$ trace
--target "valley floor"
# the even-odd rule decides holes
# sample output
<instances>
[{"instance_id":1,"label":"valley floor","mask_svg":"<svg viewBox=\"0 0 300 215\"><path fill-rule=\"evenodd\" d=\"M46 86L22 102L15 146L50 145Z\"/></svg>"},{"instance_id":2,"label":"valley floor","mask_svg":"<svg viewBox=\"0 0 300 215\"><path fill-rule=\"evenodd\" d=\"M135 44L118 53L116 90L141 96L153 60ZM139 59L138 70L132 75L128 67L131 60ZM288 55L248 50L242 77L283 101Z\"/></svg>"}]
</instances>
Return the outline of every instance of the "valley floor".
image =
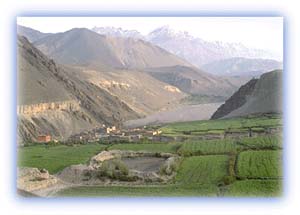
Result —
<instances>
[{"instance_id":1,"label":"valley floor","mask_svg":"<svg viewBox=\"0 0 300 215\"><path fill-rule=\"evenodd\" d=\"M162 111L152 114L144 118L133 120L126 121L124 124L125 127L133 128L134 127L139 127L147 125L153 125L170 123L175 122L193 121L198 120L208 120L221 104L222 103L208 103L208 104L186 105L182 105L174 109Z\"/></svg>"},{"instance_id":2,"label":"valley floor","mask_svg":"<svg viewBox=\"0 0 300 215\"><path fill-rule=\"evenodd\" d=\"M166 135L184 135L186 139L182 142L160 142L142 141L134 143L125 142L104 144L96 143L51 146L45 145L37 145L20 147L18 151L19 155L18 167L30 167L45 168L52 174L56 174L65 168L73 164L84 164L94 155L102 151L118 150L125 151L164 153L171 153L183 157L173 179L166 184L150 183L135 185L128 182L126 186L120 182L113 185L75 185L57 187L41 195L60 197L94 197L117 196L150 196L154 197L165 196L208 196L229 197L233 196L244 197L276 197L282 195L283 174L282 167L282 153L283 149L281 129L282 125L281 116L266 116L220 120L199 121L195 122L170 124L160 128ZM197 135L205 133L219 133L228 129L239 134L233 138L221 137L217 139L192 139ZM250 128L258 132L249 137L240 135ZM260 131L275 129L275 133L264 133ZM151 160L146 160L147 166Z\"/></svg>"}]
</instances>

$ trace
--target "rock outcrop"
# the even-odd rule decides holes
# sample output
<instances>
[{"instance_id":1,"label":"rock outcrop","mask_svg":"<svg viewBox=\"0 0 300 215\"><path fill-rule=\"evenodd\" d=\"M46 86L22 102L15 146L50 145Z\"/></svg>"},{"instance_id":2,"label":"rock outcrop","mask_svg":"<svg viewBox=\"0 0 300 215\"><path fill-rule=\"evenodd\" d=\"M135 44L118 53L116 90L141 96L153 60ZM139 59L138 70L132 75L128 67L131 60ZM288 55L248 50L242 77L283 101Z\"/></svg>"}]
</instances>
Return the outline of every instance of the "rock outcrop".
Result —
<instances>
[{"instance_id":1,"label":"rock outcrop","mask_svg":"<svg viewBox=\"0 0 300 215\"><path fill-rule=\"evenodd\" d=\"M92 157L89 163L89 167L90 166L94 168L98 168L104 161L109 160L116 158L117 154L112 152L114 151L102 151L102 152Z\"/></svg>"},{"instance_id":2,"label":"rock outcrop","mask_svg":"<svg viewBox=\"0 0 300 215\"><path fill-rule=\"evenodd\" d=\"M22 190L26 192L31 192L50 187L58 183L58 181L56 177L49 174L47 170L44 169L40 170L36 168L23 167L18 169L18 174L17 185L18 189Z\"/></svg>"}]
</instances>

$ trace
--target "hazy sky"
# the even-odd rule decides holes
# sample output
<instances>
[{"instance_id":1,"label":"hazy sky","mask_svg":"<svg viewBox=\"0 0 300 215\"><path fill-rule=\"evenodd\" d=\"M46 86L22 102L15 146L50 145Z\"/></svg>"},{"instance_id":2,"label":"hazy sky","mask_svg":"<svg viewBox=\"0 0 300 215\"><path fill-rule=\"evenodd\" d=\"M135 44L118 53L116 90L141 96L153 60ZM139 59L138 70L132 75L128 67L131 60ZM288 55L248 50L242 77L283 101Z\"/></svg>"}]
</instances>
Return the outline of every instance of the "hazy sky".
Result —
<instances>
[{"instance_id":1,"label":"hazy sky","mask_svg":"<svg viewBox=\"0 0 300 215\"><path fill-rule=\"evenodd\" d=\"M164 25L168 25L172 28L179 31L187 31L190 35L210 41L217 41L241 43L251 48L257 48L269 50L280 56L283 56L283 18L279 17L18 17L17 22L22 25L33 28L42 32L49 32L53 33L66 31L72 28L79 27L91 28L95 26L100 27L111 26L131 30L137 30L143 34L147 34L156 28Z\"/></svg>"}]
</instances>

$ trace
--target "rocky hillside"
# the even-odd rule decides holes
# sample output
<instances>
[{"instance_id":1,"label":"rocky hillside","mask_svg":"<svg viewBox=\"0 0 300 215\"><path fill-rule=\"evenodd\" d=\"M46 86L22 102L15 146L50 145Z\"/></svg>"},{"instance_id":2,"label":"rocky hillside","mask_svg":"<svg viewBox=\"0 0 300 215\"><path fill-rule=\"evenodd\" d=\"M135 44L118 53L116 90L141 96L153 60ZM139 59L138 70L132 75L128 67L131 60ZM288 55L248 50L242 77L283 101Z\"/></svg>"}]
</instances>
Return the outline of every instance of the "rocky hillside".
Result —
<instances>
[{"instance_id":1,"label":"rocky hillside","mask_svg":"<svg viewBox=\"0 0 300 215\"><path fill-rule=\"evenodd\" d=\"M71 100L75 98L65 87L62 81L58 80L56 77L57 69L56 65L53 61L49 59L43 54L30 44L28 40L24 37L18 37L18 87L19 91L18 98L18 104L23 105L52 102L59 101Z\"/></svg>"},{"instance_id":2,"label":"rocky hillside","mask_svg":"<svg viewBox=\"0 0 300 215\"><path fill-rule=\"evenodd\" d=\"M211 96L218 96L227 99L240 85L244 83L245 79L234 79L219 77L209 74L195 67L190 67L182 66L177 66L167 67L153 68L149 68L144 70L157 79L164 82L177 87L179 89L184 92L192 95Z\"/></svg>"},{"instance_id":3,"label":"rocky hillside","mask_svg":"<svg viewBox=\"0 0 300 215\"><path fill-rule=\"evenodd\" d=\"M253 79L248 82L240 87L238 91L237 91L223 104L222 104L212 116L211 119L216 119L221 118L225 116L234 110L240 107L246 103L247 99L247 97L251 95L254 89L256 83L258 79Z\"/></svg>"},{"instance_id":4,"label":"rocky hillside","mask_svg":"<svg viewBox=\"0 0 300 215\"><path fill-rule=\"evenodd\" d=\"M54 137L60 139L64 139L75 133L104 124L111 125L130 119L138 118L138 114L123 102L116 97L105 90L89 82L74 76L72 71L65 67L57 66L55 62L51 60L29 43L25 37L18 37L18 113L19 141L34 139L39 135L44 134L50 134Z\"/></svg>"},{"instance_id":5,"label":"rocky hillside","mask_svg":"<svg viewBox=\"0 0 300 215\"><path fill-rule=\"evenodd\" d=\"M112 70L112 69L103 71L101 70L87 70L86 68L82 68L82 70L75 73L82 78L81 79L91 83L100 88L105 90L111 94L116 96L125 103L132 109L136 112L140 114L141 116L145 116L154 112L159 111L163 109L175 107L179 102L183 98L188 95L176 87L167 83L157 80L147 73L134 70Z\"/></svg>"},{"instance_id":6,"label":"rocky hillside","mask_svg":"<svg viewBox=\"0 0 300 215\"><path fill-rule=\"evenodd\" d=\"M244 116L253 114L272 113L282 113L282 70L275 70L264 74L258 79L251 79L248 83L244 85L235 93L222 105L218 109L211 118L213 119L222 118L227 118L240 116Z\"/></svg>"}]
</instances>

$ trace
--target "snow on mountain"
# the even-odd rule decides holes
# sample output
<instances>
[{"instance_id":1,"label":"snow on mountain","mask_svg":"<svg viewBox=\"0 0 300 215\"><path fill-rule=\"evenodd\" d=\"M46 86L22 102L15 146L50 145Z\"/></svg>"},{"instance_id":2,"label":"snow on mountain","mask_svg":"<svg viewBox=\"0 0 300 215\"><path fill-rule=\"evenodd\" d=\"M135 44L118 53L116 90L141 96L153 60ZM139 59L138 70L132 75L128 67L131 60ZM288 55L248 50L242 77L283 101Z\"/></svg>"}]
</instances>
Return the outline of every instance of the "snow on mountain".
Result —
<instances>
[{"instance_id":1,"label":"snow on mountain","mask_svg":"<svg viewBox=\"0 0 300 215\"><path fill-rule=\"evenodd\" d=\"M198 67L216 61L229 58L241 57L246 58L256 58L281 60L277 55L266 50L249 48L240 43L229 43L218 41L206 41L200 38L195 37L191 35L185 31L177 31L173 29L166 25L153 30L153 31L146 35L143 35L139 32L135 30L125 30L121 28L107 27L94 27L92 30L100 34L102 34L119 37L130 37L138 39L142 39L152 43L188 61Z\"/></svg>"},{"instance_id":2,"label":"snow on mountain","mask_svg":"<svg viewBox=\"0 0 300 215\"><path fill-rule=\"evenodd\" d=\"M135 30L126 30L121 28L109 27L96 27L96 26L90 30L100 34L112 36L117 37L124 37L129 38L127 37L139 39L144 39L144 36L139 32Z\"/></svg>"}]
</instances>

